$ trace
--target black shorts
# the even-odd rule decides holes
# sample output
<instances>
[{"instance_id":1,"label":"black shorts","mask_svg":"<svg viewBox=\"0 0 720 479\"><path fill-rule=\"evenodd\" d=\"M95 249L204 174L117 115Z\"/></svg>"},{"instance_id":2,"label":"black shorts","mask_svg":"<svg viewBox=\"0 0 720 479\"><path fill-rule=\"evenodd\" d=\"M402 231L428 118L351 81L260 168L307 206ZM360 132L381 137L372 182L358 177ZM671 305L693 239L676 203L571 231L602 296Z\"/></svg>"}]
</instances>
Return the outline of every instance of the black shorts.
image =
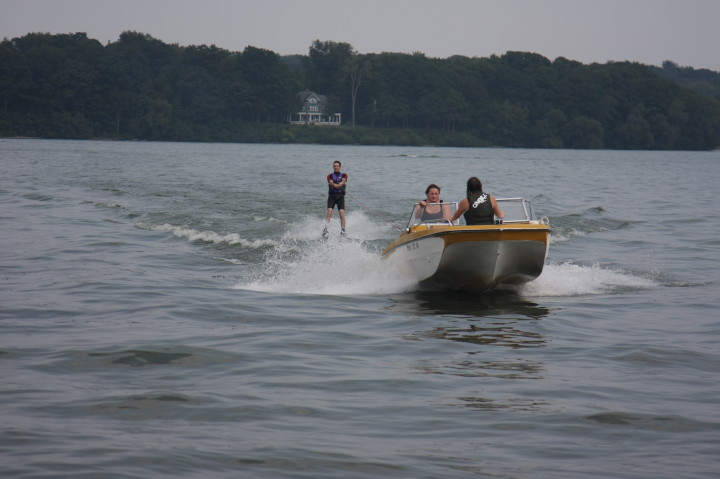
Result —
<instances>
[{"instance_id":1,"label":"black shorts","mask_svg":"<svg viewBox=\"0 0 720 479\"><path fill-rule=\"evenodd\" d=\"M336 204L339 210L345 210L345 195L341 194L336 194L332 193L328 195L327 206L328 209L333 209Z\"/></svg>"}]
</instances>

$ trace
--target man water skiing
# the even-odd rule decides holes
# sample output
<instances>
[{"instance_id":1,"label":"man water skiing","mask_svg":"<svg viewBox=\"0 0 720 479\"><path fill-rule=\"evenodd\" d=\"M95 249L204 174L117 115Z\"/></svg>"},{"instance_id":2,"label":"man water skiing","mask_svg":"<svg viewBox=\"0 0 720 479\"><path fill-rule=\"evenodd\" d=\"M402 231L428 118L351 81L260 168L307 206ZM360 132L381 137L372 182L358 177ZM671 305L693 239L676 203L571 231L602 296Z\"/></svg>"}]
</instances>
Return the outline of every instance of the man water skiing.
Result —
<instances>
[{"instance_id":1,"label":"man water skiing","mask_svg":"<svg viewBox=\"0 0 720 479\"><path fill-rule=\"evenodd\" d=\"M333 172L327 176L329 190L327 202L326 224L323 230L323 237L326 238L328 234L328 226L335 206L337 206L339 213L341 225L341 235L344 236L346 234L345 229L346 222L345 217L345 200L346 184L348 180L348 175L341 172L341 161L333 161Z\"/></svg>"}]
</instances>

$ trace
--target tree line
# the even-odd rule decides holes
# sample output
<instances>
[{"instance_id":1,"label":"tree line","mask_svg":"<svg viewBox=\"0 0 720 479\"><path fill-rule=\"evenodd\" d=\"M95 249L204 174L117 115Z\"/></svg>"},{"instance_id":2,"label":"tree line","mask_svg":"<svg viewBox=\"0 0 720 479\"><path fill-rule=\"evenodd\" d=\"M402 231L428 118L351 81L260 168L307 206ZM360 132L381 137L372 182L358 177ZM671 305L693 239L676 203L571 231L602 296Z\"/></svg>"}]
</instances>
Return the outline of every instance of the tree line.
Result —
<instances>
[{"instance_id":1,"label":"tree line","mask_svg":"<svg viewBox=\"0 0 720 479\"><path fill-rule=\"evenodd\" d=\"M281 56L271 51L250 46L237 53L213 46L183 46L165 43L146 34L130 31L122 33L117 41L104 45L83 33L53 34L34 33L0 42L0 136L85 139L92 138L188 141L360 143L365 144L420 144L541 148L576 148L709 150L720 146L720 74L704 70L695 71L667 62L661 68L626 62L587 65L560 57L551 61L539 54L511 51L501 56L430 58L422 54L382 53L360 54L348 43L315 40L305 55ZM301 108L297 93L305 88L326 96L331 113L343 114L344 126L329 128L289 125L286 118Z\"/></svg>"}]
</instances>

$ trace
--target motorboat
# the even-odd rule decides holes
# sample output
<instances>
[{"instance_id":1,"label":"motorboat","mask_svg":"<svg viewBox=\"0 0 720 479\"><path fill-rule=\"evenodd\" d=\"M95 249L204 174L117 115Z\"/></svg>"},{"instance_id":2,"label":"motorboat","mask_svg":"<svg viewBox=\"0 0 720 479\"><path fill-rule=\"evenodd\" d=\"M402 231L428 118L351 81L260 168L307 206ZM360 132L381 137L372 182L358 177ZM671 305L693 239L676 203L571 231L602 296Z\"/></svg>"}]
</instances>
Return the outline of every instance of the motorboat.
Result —
<instances>
[{"instance_id":1,"label":"motorboat","mask_svg":"<svg viewBox=\"0 0 720 479\"><path fill-rule=\"evenodd\" d=\"M406 276L418 282L422 288L459 290L477 293L485 292L507 285L519 285L533 280L541 274L548 254L551 229L547 216L537 220L530 202L522 198L498 198L497 202L506 215L502 220L495 218L495 224L471 226L448 220L457 209L457 203L441 203L448 213L439 219L423 220L424 207L416 203L407 225L400 236L386 247L381 256Z\"/></svg>"}]
</instances>

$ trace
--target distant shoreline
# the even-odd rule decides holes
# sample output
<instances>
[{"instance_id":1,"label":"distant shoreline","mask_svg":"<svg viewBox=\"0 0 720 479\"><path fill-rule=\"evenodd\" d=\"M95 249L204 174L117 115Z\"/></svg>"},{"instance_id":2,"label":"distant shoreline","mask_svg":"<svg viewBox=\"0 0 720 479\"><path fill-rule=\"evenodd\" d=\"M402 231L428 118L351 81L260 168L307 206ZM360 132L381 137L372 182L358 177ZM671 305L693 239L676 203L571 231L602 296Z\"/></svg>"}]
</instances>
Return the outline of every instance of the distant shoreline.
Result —
<instances>
[{"instance_id":1,"label":"distant shoreline","mask_svg":"<svg viewBox=\"0 0 720 479\"><path fill-rule=\"evenodd\" d=\"M529 147L511 147L499 145L464 145L442 144L427 144L377 143L337 143L321 142L299 141L295 142L265 141L209 141L166 139L161 140L112 138L103 137L93 138L53 138L18 136L0 136L0 140L29 140L52 141L87 141L120 142L167 143L219 144L257 144L280 145L312 145L335 146L381 146L427 148L470 148L493 149L550 150L608 151L647 151L651 152L672 151L699 151L716 152L720 151L720 147L708 150L684 150L678 149L660 150L656 149L646 150L627 150L608 148L571 148L567 147L551 148Z\"/></svg>"}]
</instances>

